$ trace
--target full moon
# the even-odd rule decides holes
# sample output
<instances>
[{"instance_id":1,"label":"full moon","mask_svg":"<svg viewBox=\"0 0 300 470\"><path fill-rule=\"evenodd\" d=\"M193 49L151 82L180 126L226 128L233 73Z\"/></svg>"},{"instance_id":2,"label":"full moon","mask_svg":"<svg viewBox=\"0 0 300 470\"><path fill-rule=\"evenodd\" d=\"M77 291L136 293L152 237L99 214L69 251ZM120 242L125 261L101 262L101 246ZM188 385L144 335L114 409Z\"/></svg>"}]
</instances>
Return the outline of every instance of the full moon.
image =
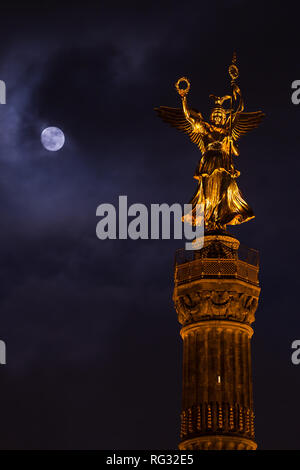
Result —
<instances>
[{"instance_id":1,"label":"full moon","mask_svg":"<svg viewBox=\"0 0 300 470\"><path fill-rule=\"evenodd\" d=\"M45 149L49 150L50 151L56 151L60 150L63 146L65 142L65 138L64 134L62 130L56 127L47 127L42 131L41 136L41 141Z\"/></svg>"}]
</instances>

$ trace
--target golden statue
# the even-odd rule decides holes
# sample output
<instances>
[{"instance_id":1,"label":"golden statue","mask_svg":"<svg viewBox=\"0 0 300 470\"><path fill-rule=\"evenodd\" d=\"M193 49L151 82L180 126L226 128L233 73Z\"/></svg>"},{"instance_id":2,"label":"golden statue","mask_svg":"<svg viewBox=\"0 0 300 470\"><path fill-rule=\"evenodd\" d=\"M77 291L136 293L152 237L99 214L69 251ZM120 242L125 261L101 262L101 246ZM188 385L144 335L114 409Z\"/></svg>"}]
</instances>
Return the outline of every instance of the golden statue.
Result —
<instances>
[{"instance_id":1,"label":"golden statue","mask_svg":"<svg viewBox=\"0 0 300 470\"><path fill-rule=\"evenodd\" d=\"M229 68L229 73L231 80L232 94L221 97L209 95L214 101L215 105L210 115L210 122L206 122L201 113L194 109L188 107L186 97L190 88L190 82L184 77L178 80L175 86L182 100L182 109L163 106L155 109L160 117L166 122L189 135L191 141L198 146L202 154L194 176L198 181L197 190L191 201L193 209L191 213L186 215L184 219L194 224L198 224L195 218L196 204L203 204L205 228L206 231L217 230L225 230L227 225L240 224L254 218L253 212L242 196L236 181L240 173L234 168L233 157L239 155L237 144L239 138L258 126L264 116L264 112L243 112L244 104L240 89L236 83L239 73L236 63L236 55L234 54L232 62ZM230 101L229 108L223 106L226 101ZM182 84L186 85L183 89Z\"/></svg>"}]
</instances>

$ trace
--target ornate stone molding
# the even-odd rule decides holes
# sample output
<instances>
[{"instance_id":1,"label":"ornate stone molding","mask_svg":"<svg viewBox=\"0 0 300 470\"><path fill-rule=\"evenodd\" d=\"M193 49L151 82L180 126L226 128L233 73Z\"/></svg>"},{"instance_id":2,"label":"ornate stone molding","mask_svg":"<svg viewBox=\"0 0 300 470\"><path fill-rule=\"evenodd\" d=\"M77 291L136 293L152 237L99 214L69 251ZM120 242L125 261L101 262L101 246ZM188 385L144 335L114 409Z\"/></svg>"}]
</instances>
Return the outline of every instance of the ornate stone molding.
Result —
<instances>
[{"instance_id":1,"label":"ornate stone molding","mask_svg":"<svg viewBox=\"0 0 300 470\"><path fill-rule=\"evenodd\" d=\"M197 436L206 435L212 433L228 433L246 438L254 439L254 415L251 409L235 403L204 402L191 407L182 411L181 416L181 440L187 440Z\"/></svg>"},{"instance_id":2,"label":"ornate stone molding","mask_svg":"<svg viewBox=\"0 0 300 470\"><path fill-rule=\"evenodd\" d=\"M249 325L255 321L255 314L258 304L258 296L249 293L241 292L234 290L219 290L197 289L177 296L174 300L175 308L178 315L178 320L182 325L186 325L190 323L198 322L202 320L221 319L233 320L245 323Z\"/></svg>"},{"instance_id":3,"label":"ornate stone molding","mask_svg":"<svg viewBox=\"0 0 300 470\"><path fill-rule=\"evenodd\" d=\"M179 444L179 449L182 450L256 450L257 446L255 442L250 439L232 436L227 436L224 435L220 436L203 436L184 441Z\"/></svg>"}]
</instances>

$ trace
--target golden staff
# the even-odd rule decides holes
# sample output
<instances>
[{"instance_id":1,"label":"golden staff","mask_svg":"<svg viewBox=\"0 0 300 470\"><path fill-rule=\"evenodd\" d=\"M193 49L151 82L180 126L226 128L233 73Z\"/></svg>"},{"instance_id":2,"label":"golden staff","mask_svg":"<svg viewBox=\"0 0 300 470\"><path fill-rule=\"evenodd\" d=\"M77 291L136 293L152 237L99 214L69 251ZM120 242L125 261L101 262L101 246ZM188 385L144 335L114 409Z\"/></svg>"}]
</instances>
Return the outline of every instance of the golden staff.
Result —
<instances>
[{"instance_id":1,"label":"golden staff","mask_svg":"<svg viewBox=\"0 0 300 470\"><path fill-rule=\"evenodd\" d=\"M234 87L235 81L238 77L239 76L239 72L238 68L236 64L237 59L236 52L234 52L233 55L232 62L228 69L229 75L231 79L231 87L232 91L231 98L230 121L230 139L229 154L231 160L232 148L232 117L233 107Z\"/></svg>"}]
</instances>

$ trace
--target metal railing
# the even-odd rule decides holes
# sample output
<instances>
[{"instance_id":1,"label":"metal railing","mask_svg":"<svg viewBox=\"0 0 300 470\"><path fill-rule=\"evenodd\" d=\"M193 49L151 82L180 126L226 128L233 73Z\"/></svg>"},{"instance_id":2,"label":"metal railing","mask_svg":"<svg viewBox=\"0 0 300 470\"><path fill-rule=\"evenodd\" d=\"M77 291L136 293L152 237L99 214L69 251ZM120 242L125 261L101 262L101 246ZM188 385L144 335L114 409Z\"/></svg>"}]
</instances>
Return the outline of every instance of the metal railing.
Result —
<instances>
[{"instance_id":1,"label":"metal railing","mask_svg":"<svg viewBox=\"0 0 300 470\"><path fill-rule=\"evenodd\" d=\"M258 285L259 255L257 250L250 249L241 245L237 248L237 241L223 243L220 241L215 241L199 250L187 250L181 249L176 252L175 267L175 284L178 285L182 284L203 278L237 278L253 284Z\"/></svg>"},{"instance_id":2,"label":"metal railing","mask_svg":"<svg viewBox=\"0 0 300 470\"><path fill-rule=\"evenodd\" d=\"M180 249L176 251L175 258L175 264L180 265L184 263L193 261L197 259L231 259L240 260L250 265L258 267L259 265L259 253L257 250L249 248L243 245L239 245L238 249L236 249L236 241L224 243L220 241L216 241L211 243L199 250L190 250Z\"/></svg>"}]
</instances>

